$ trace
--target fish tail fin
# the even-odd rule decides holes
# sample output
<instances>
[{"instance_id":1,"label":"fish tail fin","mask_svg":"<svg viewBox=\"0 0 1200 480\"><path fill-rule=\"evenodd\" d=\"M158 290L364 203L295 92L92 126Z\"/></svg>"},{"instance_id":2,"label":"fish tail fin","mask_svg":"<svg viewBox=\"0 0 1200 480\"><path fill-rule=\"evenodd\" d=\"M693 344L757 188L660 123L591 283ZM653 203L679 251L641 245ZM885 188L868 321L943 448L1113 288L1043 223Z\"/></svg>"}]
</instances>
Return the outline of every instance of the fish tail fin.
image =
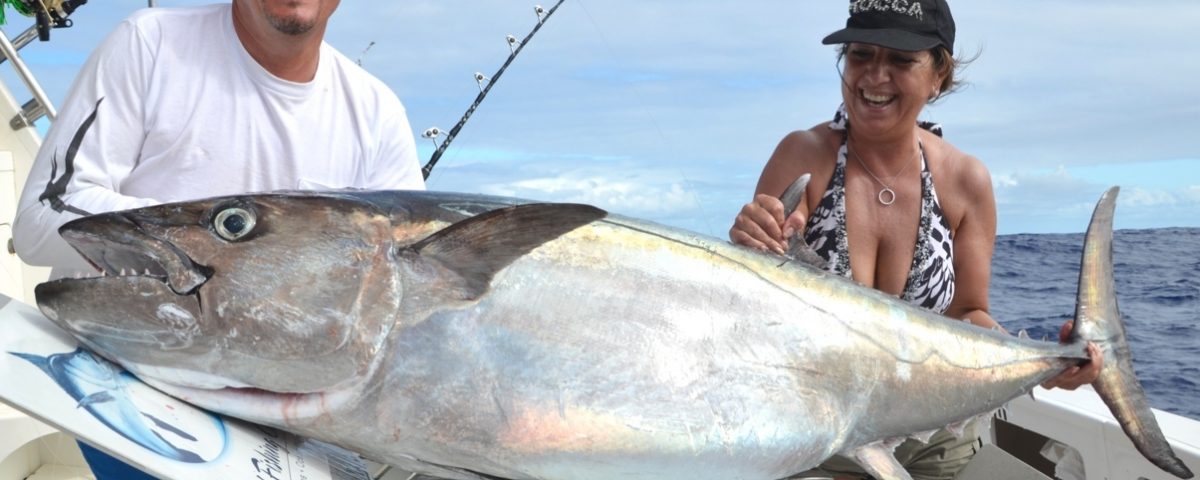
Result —
<instances>
[{"instance_id":1,"label":"fish tail fin","mask_svg":"<svg viewBox=\"0 0 1200 480\"><path fill-rule=\"evenodd\" d=\"M1130 349L1116 300L1113 276L1112 247L1113 216L1119 187L1114 187L1105 192L1097 205L1085 238L1074 324L1067 342L1082 345L1086 340L1095 343L1103 353L1103 368L1093 386L1139 452L1158 467L1180 478L1193 478L1192 472L1176 455L1160 430L1141 385L1134 374Z\"/></svg>"}]
</instances>

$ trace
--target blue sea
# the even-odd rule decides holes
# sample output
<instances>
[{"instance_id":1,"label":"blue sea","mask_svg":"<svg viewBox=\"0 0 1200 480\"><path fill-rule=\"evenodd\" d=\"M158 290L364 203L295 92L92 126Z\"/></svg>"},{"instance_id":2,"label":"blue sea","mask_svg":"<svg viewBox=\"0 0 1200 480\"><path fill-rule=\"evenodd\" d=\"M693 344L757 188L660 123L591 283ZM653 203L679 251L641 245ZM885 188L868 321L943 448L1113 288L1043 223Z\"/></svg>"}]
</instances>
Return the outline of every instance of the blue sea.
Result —
<instances>
[{"instance_id":1,"label":"blue sea","mask_svg":"<svg viewBox=\"0 0 1200 480\"><path fill-rule=\"evenodd\" d=\"M1200 420L1200 228L1168 228L1146 230L1119 230L1114 233L1114 272L1118 305L1123 315L1134 358L1135 369L1153 407ZM1082 234L1020 234L998 236L993 263L991 313L1007 329L1014 332L1024 328L1034 338L1057 338L1058 330L1065 321L1073 316L1082 248Z\"/></svg>"}]
</instances>

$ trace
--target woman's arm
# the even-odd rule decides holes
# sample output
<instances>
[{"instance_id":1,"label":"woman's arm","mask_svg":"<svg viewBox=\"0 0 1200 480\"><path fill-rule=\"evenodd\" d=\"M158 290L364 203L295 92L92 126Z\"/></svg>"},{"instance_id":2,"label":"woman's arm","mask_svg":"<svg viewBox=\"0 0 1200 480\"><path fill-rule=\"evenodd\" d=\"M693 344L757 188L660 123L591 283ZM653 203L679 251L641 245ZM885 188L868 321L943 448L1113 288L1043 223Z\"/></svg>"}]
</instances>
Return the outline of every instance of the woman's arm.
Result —
<instances>
[{"instance_id":1,"label":"woman's arm","mask_svg":"<svg viewBox=\"0 0 1200 480\"><path fill-rule=\"evenodd\" d=\"M954 236L956 284L955 297L946 313L950 318L959 318L982 327L1003 329L991 316L988 310L988 293L990 277L990 269L996 233L996 213L994 195L989 174L983 164L972 157L965 157L964 188L958 191L967 206ZM1044 388L1060 388L1071 390L1092 382L1097 378L1103 365L1102 355L1094 344L1088 343L1090 362L1066 370L1059 375L1043 383ZM1071 329L1072 322L1068 321L1061 329L1060 338L1065 341Z\"/></svg>"},{"instance_id":2,"label":"woman's arm","mask_svg":"<svg viewBox=\"0 0 1200 480\"><path fill-rule=\"evenodd\" d=\"M735 219L729 233L730 239L735 243L764 251L770 250L783 255L787 245L787 240L796 232L802 231L808 211L806 199L802 198L790 218L784 218L785 207L778 198L793 181L804 173L812 173L807 161L820 154L822 138L815 132L819 125L812 130L792 132L782 139L764 167L757 184L754 199L743 207Z\"/></svg>"},{"instance_id":3,"label":"woman's arm","mask_svg":"<svg viewBox=\"0 0 1200 480\"><path fill-rule=\"evenodd\" d=\"M954 249L955 295L946 313L949 317L962 319L987 329L1001 327L989 314L989 293L990 271L996 233L996 206L990 176L985 166L976 158L960 154L956 171L951 169L956 175L951 198L945 198L944 202L961 202L964 208L957 226L953 233Z\"/></svg>"}]
</instances>

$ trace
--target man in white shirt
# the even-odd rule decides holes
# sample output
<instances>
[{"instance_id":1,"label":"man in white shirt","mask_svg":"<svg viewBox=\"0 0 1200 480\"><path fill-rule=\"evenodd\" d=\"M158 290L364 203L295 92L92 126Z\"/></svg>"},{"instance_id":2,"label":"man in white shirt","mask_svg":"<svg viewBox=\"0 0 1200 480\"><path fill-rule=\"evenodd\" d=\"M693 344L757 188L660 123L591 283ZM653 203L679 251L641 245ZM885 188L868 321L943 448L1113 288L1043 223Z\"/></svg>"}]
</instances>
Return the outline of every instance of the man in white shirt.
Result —
<instances>
[{"instance_id":1,"label":"man in white shirt","mask_svg":"<svg viewBox=\"0 0 1200 480\"><path fill-rule=\"evenodd\" d=\"M23 190L14 227L15 250L27 264L55 266L54 276L91 268L57 235L58 226L81 215L219 195L287 189L322 189L352 187L370 189L424 189L413 136L403 105L388 87L322 41L326 25L340 0L236 0L232 3L190 8L144 9L128 18L98 47L81 70L44 143Z\"/></svg>"},{"instance_id":2,"label":"man in white shirt","mask_svg":"<svg viewBox=\"0 0 1200 480\"><path fill-rule=\"evenodd\" d=\"M369 189L424 189L414 139L403 105L390 89L323 41L327 22L341 0L234 0L230 3L202 7L141 10L122 22L94 52L82 68L44 142L23 190L13 231L16 251L27 264L54 266L53 276L92 269L58 234L58 226L82 215L220 195L286 189L364 188ZM97 479L152 478L81 443Z\"/></svg>"}]
</instances>

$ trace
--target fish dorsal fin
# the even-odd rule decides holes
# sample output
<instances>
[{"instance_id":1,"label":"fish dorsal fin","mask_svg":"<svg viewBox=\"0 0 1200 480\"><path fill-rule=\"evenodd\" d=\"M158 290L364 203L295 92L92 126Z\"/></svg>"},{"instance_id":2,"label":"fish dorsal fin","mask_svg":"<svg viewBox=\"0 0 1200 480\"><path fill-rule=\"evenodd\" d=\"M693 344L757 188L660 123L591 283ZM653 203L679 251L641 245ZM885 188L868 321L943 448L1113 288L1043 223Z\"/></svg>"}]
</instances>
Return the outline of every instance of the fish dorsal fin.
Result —
<instances>
[{"instance_id":1,"label":"fish dorsal fin","mask_svg":"<svg viewBox=\"0 0 1200 480\"><path fill-rule=\"evenodd\" d=\"M442 266L456 273L462 279L467 299L477 298L486 291L494 275L517 259L537 247L577 228L607 216L607 212L596 207L579 204L535 203L502 208L478 215L449 226L412 245L408 249L419 254L422 258L434 260Z\"/></svg>"},{"instance_id":2,"label":"fish dorsal fin","mask_svg":"<svg viewBox=\"0 0 1200 480\"><path fill-rule=\"evenodd\" d=\"M850 457L869 474L878 480L912 480L911 476L895 458L893 452L899 442L880 441L857 447L850 451Z\"/></svg>"}]
</instances>

